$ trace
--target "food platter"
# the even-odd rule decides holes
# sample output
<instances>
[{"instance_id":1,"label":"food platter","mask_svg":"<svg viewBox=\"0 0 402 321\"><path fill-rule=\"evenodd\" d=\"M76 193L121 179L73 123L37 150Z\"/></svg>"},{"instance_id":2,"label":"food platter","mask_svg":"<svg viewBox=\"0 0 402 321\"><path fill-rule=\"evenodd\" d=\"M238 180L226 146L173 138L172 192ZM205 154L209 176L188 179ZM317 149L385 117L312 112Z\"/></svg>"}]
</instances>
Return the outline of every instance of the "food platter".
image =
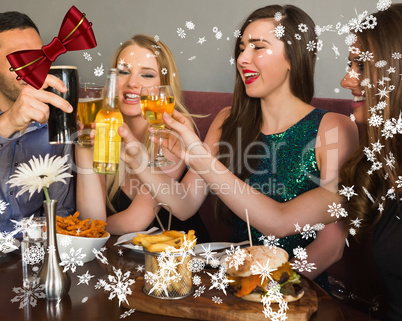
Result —
<instances>
[{"instance_id":1,"label":"food platter","mask_svg":"<svg viewBox=\"0 0 402 321\"><path fill-rule=\"evenodd\" d=\"M147 233L144 231L136 232L130 233L120 236L115 244L134 251L138 253L144 253L143 246L135 245L131 242L132 238L137 236L137 233ZM213 242L209 243L202 243L195 246L194 252L197 254L201 254L207 251L215 251L225 249L231 247L232 243L228 242ZM238 244L232 244L235 246Z\"/></svg>"}]
</instances>

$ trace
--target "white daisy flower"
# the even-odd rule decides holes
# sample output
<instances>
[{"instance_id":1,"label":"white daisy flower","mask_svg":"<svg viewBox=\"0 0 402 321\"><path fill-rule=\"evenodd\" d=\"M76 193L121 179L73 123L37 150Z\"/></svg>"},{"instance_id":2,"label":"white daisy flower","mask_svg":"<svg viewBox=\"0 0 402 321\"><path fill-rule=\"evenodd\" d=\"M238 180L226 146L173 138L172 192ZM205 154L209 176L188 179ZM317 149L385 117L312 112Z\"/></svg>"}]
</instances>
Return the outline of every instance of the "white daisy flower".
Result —
<instances>
[{"instance_id":1,"label":"white daisy flower","mask_svg":"<svg viewBox=\"0 0 402 321\"><path fill-rule=\"evenodd\" d=\"M31 197L36 192L40 192L43 188L47 201L48 197L47 190L51 184L58 181L66 184L65 178L72 177L71 174L64 172L71 166L66 164L68 157L55 156L49 157L49 153L43 159L41 155L39 155L39 159L34 156L29 162L29 165L25 163L20 165L16 170L15 174L12 175L7 183L12 185L10 187L22 186L22 189L17 193L16 197L28 191Z\"/></svg>"}]
</instances>

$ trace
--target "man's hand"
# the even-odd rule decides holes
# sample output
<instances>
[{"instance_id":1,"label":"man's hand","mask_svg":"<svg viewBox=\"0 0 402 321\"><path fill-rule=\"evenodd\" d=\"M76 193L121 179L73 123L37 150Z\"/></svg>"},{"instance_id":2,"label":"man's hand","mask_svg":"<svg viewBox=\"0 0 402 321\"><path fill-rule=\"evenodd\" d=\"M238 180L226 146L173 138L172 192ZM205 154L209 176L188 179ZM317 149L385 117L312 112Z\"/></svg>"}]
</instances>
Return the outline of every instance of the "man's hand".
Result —
<instances>
[{"instance_id":1,"label":"man's hand","mask_svg":"<svg viewBox=\"0 0 402 321\"><path fill-rule=\"evenodd\" d=\"M53 87L61 92L66 92L67 88L61 80L52 75L48 75L41 89L37 90L28 85L24 86L23 87L19 96L11 108L4 112L1 116L1 125L0 134L4 137L8 137L17 131L23 132L33 120L43 124L47 122L49 115L49 106L46 104L50 104L68 113L72 112L73 108L68 102L59 96L53 93L43 90L48 87Z\"/></svg>"}]
</instances>

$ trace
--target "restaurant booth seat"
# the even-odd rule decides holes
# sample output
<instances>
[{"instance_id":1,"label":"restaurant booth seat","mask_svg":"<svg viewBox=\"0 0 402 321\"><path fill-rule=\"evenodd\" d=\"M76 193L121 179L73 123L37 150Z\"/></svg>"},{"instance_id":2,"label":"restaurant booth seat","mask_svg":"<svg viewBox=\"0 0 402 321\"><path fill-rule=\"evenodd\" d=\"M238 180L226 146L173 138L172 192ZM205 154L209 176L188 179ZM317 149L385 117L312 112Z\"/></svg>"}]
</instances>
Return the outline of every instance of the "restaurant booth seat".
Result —
<instances>
[{"instance_id":1,"label":"restaurant booth seat","mask_svg":"<svg viewBox=\"0 0 402 321\"><path fill-rule=\"evenodd\" d=\"M359 243L349 239L349 246L345 247L344 254L342 258L332 266L328 270L330 277L333 282L335 292L339 295L340 291L335 290L341 285L345 285L344 295L348 298L339 301L346 320L358 321L369 320L375 320L375 318L370 318L368 313L369 309L369 304L364 303L363 301L371 302L376 296L383 294L382 284L371 258L370 245L370 238L368 237ZM220 110L225 107L232 105L233 93L227 93L215 92L183 91L184 102L190 113L210 116L194 119L200 134L201 139L204 140L211 123ZM230 241L231 228L218 221L215 216L212 197L210 194L201 207L199 212L204 223L208 228L212 242ZM311 104L315 107L343 114L348 116L352 113L351 104L351 100L344 99L322 98L313 98Z\"/></svg>"}]
</instances>

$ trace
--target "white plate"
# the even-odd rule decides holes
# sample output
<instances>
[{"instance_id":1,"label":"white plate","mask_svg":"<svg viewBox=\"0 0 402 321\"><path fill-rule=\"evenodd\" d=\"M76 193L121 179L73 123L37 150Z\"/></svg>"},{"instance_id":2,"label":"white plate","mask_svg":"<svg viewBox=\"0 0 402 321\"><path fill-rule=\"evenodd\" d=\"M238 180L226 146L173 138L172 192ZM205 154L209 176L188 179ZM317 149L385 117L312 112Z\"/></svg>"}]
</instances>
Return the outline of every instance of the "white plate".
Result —
<instances>
[{"instance_id":1,"label":"white plate","mask_svg":"<svg viewBox=\"0 0 402 321\"><path fill-rule=\"evenodd\" d=\"M133 237L137 236L137 233L145 233L145 231L139 231L141 232L136 232L125 234L121 236L118 238L116 244L115 242L115 246L117 243L124 242L132 240ZM131 244L133 243L129 243L125 244L121 244L120 246L127 248L140 253L144 253L143 248L142 246Z\"/></svg>"},{"instance_id":2,"label":"white plate","mask_svg":"<svg viewBox=\"0 0 402 321\"><path fill-rule=\"evenodd\" d=\"M13 240L13 245L18 248L10 247L8 247L4 249L3 249L1 253L6 253L4 254L12 252L19 248L20 244L20 243L21 242L16 239Z\"/></svg>"}]
</instances>

